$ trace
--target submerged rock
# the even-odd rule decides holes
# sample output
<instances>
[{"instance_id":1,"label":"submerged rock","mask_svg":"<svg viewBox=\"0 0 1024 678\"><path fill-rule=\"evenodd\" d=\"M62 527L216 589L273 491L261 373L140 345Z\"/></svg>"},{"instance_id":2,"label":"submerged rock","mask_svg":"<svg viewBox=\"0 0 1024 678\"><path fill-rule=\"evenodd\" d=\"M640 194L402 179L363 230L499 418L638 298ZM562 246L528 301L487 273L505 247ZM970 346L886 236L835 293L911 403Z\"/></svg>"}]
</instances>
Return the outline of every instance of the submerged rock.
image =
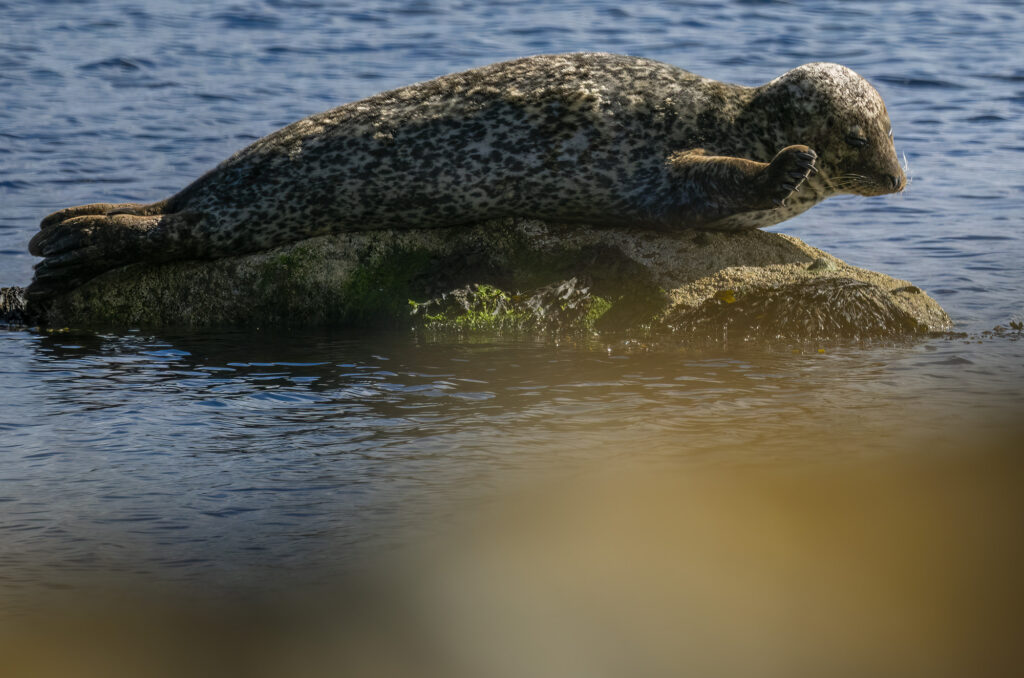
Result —
<instances>
[{"instance_id":1,"label":"submerged rock","mask_svg":"<svg viewBox=\"0 0 1024 678\"><path fill-rule=\"evenodd\" d=\"M420 326L453 331L543 331L624 330L667 331L692 337L838 339L893 336L949 329L952 321L932 298L906 281L854 267L789 235L759 231L728 233L682 231L672 233L540 223L532 220L508 219L467 227L352 232L314 238L264 252L217 260L132 265L105 274L39 309L21 307L21 312L52 326L101 327L364 325Z\"/></svg>"}]
</instances>

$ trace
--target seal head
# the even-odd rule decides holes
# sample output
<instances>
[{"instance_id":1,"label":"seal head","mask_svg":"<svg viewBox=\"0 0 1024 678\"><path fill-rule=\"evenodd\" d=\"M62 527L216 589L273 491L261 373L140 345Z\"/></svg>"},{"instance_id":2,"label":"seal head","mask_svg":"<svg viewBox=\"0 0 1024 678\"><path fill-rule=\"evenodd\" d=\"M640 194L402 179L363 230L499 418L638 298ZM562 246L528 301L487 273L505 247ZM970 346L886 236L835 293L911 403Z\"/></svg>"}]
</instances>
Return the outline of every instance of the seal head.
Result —
<instances>
[{"instance_id":1,"label":"seal head","mask_svg":"<svg viewBox=\"0 0 1024 678\"><path fill-rule=\"evenodd\" d=\"M787 143L803 143L814 149L818 155L816 166L820 173L808 180L808 184L829 194L850 193L866 196L874 196L903 191L907 181L895 150L891 123L882 98L870 83L852 70L839 64L818 62L800 66L759 88L751 107L787 117L792 124L783 127L789 136L799 138L799 142L779 139Z\"/></svg>"}]
</instances>

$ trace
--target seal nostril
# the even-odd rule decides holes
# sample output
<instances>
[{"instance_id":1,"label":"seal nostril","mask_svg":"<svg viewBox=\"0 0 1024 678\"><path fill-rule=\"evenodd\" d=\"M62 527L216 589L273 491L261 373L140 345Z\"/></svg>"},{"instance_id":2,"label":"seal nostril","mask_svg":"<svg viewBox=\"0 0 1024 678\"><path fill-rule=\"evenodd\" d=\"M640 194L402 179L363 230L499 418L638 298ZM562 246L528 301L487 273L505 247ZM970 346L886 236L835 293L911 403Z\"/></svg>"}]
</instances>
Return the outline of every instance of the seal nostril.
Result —
<instances>
[{"instance_id":1,"label":"seal nostril","mask_svg":"<svg viewBox=\"0 0 1024 678\"><path fill-rule=\"evenodd\" d=\"M895 190L899 190L901 186L902 181L900 177L896 175L889 175L889 179L893 189Z\"/></svg>"}]
</instances>

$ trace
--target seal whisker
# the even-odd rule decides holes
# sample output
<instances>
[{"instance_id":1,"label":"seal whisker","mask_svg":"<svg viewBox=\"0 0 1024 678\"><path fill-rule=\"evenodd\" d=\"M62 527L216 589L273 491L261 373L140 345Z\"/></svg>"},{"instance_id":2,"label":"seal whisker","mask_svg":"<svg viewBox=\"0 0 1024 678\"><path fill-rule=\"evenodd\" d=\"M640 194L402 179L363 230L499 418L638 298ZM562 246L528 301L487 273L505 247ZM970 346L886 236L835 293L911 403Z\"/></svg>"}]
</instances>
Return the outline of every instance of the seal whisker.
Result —
<instances>
[{"instance_id":1,"label":"seal whisker","mask_svg":"<svg viewBox=\"0 0 1024 678\"><path fill-rule=\"evenodd\" d=\"M870 177L857 173L846 173L838 176L833 179L830 185L832 189L838 192L854 189L870 189L879 186L878 182Z\"/></svg>"}]
</instances>

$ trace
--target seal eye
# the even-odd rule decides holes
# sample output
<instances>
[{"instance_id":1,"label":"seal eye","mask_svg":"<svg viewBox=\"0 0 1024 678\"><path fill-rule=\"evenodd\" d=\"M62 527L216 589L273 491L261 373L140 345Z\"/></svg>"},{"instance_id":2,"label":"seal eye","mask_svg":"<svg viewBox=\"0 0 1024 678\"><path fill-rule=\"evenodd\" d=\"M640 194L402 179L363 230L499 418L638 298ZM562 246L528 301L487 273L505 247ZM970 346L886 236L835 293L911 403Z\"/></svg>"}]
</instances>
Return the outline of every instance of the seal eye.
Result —
<instances>
[{"instance_id":1,"label":"seal eye","mask_svg":"<svg viewBox=\"0 0 1024 678\"><path fill-rule=\"evenodd\" d=\"M854 147L865 147L868 143L868 139L865 137L854 132L850 132L845 138L846 143Z\"/></svg>"},{"instance_id":2,"label":"seal eye","mask_svg":"<svg viewBox=\"0 0 1024 678\"><path fill-rule=\"evenodd\" d=\"M853 125L848 131L845 140L848 145L855 147L864 147L869 143L863 128L859 125Z\"/></svg>"}]
</instances>

